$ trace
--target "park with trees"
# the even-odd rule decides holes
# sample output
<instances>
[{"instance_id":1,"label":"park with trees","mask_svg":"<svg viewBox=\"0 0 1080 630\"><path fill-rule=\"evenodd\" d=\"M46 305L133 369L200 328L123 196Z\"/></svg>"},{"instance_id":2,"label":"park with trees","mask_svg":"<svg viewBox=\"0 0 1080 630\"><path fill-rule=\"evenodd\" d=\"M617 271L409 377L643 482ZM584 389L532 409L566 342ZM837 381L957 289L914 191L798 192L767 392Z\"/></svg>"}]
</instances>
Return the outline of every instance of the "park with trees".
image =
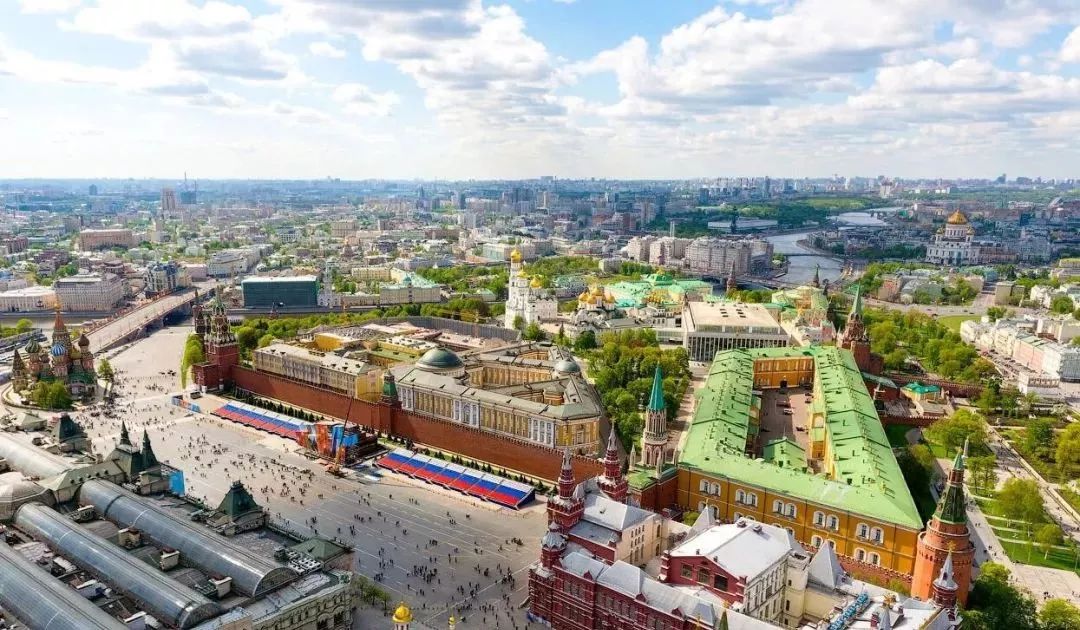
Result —
<instances>
[{"instance_id":1,"label":"park with trees","mask_svg":"<svg viewBox=\"0 0 1080 630\"><path fill-rule=\"evenodd\" d=\"M690 382L689 357L683 348L661 350L654 330L647 328L602 333L598 339L590 330L577 337L575 344L587 364L587 370L602 398L602 403L626 449L640 438L643 428L643 410L648 401L656 366L660 366L663 377L664 400L669 419L675 418L682 398Z\"/></svg>"}]
</instances>

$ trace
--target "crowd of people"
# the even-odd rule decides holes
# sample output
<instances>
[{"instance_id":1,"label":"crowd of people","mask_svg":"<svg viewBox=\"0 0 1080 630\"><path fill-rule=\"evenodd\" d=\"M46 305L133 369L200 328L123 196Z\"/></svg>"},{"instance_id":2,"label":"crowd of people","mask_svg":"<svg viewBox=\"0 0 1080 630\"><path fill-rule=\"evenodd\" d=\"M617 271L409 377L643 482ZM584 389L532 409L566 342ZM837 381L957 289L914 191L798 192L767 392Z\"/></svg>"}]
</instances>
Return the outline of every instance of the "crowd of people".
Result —
<instances>
[{"instance_id":1,"label":"crowd of people","mask_svg":"<svg viewBox=\"0 0 1080 630\"><path fill-rule=\"evenodd\" d=\"M254 432L174 405L170 397L179 390L178 375L158 365L145 366L128 360L119 352L113 362L112 400L74 414L101 453L113 447L124 421L133 437L144 428L150 432L158 458L184 470L188 494L213 507L234 480L242 481L277 526L301 536L318 535L357 549L354 570L380 583L393 599L404 599L434 620L455 616L461 626L518 628L528 626L520 605L525 598L524 587L518 589L513 570L506 563L528 566L536 547L524 547L520 538L498 539L472 524L472 514L465 510L431 514L426 508L441 504L423 500L429 491L390 477L369 483L330 476L315 462L287 453L293 448L279 438ZM243 435L243 440L214 440L210 425L227 426ZM473 557L469 570L459 565L465 557ZM271 448L250 448L255 441ZM205 398L199 403L214 404Z\"/></svg>"}]
</instances>

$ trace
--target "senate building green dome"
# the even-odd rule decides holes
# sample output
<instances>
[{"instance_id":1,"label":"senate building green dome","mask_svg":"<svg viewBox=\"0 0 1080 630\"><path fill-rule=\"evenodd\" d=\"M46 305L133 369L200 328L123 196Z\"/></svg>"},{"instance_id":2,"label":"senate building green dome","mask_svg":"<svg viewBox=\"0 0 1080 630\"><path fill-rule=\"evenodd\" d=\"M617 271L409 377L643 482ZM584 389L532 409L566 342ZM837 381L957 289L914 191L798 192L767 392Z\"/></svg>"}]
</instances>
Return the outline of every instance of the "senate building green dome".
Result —
<instances>
[{"instance_id":1,"label":"senate building green dome","mask_svg":"<svg viewBox=\"0 0 1080 630\"><path fill-rule=\"evenodd\" d=\"M427 352L417 361L416 366L429 371L446 371L456 369L463 366L463 362L457 354L444 348L433 348Z\"/></svg>"}]
</instances>

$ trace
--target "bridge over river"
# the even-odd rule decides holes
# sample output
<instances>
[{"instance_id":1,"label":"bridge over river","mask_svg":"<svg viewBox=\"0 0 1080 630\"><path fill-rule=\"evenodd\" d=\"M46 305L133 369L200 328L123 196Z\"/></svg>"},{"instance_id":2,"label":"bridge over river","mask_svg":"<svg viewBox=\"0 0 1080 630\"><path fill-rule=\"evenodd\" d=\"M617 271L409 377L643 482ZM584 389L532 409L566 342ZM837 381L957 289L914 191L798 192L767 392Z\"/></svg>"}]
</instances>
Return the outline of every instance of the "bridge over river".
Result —
<instances>
[{"instance_id":1,"label":"bridge over river","mask_svg":"<svg viewBox=\"0 0 1080 630\"><path fill-rule=\"evenodd\" d=\"M109 319L96 322L94 328L85 330L90 342L91 351L97 354L109 349L121 343L137 337L149 328L161 326L166 316L176 312L189 313L197 294L192 288L183 291L167 295L118 313Z\"/></svg>"}]
</instances>

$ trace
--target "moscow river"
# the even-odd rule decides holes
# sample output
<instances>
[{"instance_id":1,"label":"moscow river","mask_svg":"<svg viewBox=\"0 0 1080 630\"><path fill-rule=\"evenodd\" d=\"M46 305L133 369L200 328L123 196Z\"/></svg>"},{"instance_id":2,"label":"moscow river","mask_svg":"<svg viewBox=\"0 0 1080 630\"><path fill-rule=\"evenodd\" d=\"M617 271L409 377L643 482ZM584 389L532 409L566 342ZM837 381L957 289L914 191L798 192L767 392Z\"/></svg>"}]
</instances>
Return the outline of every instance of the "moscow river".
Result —
<instances>
[{"instance_id":1,"label":"moscow river","mask_svg":"<svg viewBox=\"0 0 1080 630\"><path fill-rule=\"evenodd\" d=\"M789 266L787 274L779 278L785 281L798 284L808 284L813 278L816 269L820 266L820 279L834 281L840 277L844 266L841 258L813 255L811 256L797 256L789 258ZM798 241L806 239L808 235L819 230L806 230L808 231L764 237L774 245L774 252L781 254L806 253L812 251L799 245ZM865 212L848 212L837 216L836 221L842 225L855 227L876 226L884 226L886 222ZM895 212L901 208L876 208L874 212Z\"/></svg>"}]
</instances>

